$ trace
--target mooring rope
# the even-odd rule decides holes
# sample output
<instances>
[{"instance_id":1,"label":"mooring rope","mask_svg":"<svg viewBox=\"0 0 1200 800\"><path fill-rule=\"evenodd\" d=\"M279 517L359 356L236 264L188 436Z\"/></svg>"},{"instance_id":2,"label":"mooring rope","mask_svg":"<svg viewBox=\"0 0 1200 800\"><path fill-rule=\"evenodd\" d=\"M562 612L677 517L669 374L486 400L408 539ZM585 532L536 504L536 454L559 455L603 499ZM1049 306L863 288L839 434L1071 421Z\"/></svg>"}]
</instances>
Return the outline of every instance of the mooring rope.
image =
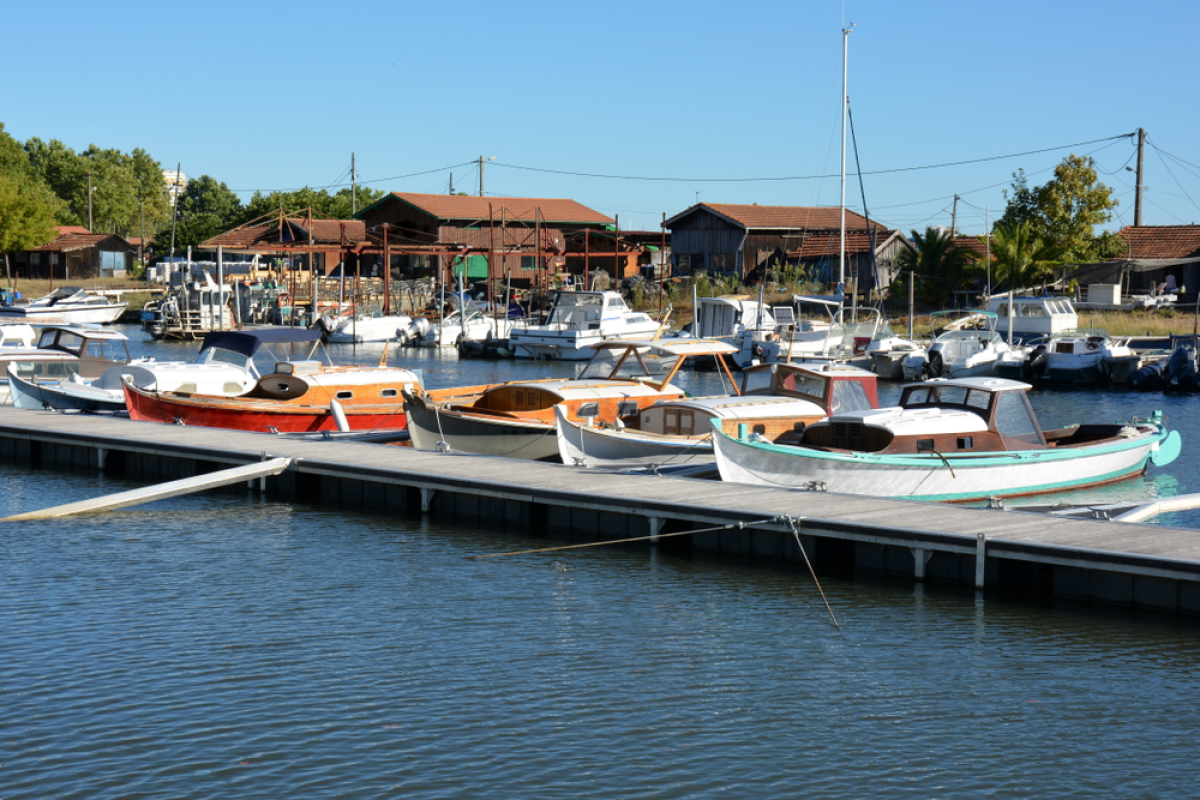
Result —
<instances>
[{"instance_id":1,"label":"mooring rope","mask_svg":"<svg viewBox=\"0 0 1200 800\"><path fill-rule=\"evenodd\" d=\"M771 518L747 522L745 521L723 525L677 532L652 534L647 536L538 548L516 551L466 556L469 560L479 560L511 556L536 554L645 541L656 541L660 539L733 529L742 529L770 524L785 524L789 526L812 578L834 625L840 633L842 631L812 564L800 539L799 532L803 517L783 515Z\"/></svg>"}]
</instances>

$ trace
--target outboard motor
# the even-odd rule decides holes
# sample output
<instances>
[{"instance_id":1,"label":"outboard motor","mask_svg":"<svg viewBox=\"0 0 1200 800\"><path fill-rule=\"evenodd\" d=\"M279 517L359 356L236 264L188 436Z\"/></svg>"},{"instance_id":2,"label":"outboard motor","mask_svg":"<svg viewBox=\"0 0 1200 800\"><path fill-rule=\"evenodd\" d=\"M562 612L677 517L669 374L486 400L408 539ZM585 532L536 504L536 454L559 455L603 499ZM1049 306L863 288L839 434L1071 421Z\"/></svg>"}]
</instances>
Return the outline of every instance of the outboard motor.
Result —
<instances>
[{"instance_id":1,"label":"outboard motor","mask_svg":"<svg viewBox=\"0 0 1200 800\"><path fill-rule=\"evenodd\" d=\"M1166 360L1162 360L1146 365L1130 373L1127 382L1130 388L1139 391L1154 391L1161 390L1165 385L1164 371L1166 364Z\"/></svg>"},{"instance_id":2,"label":"outboard motor","mask_svg":"<svg viewBox=\"0 0 1200 800\"><path fill-rule=\"evenodd\" d=\"M933 350L928 354L928 358L922 365L922 371L923 375L929 378L940 378L944 370L944 362L940 350Z\"/></svg>"},{"instance_id":3,"label":"outboard motor","mask_svg":"<svg viewBox=\"0 0 1200 800\"><path fill-rule=\"evenodd\" d=\"M321 333L322 341L326 341L328 337L334 330L334 326L332 320L327 316L319 316L312 327Z\"/></svg>"},{"instance_id":4,"label":"outboard motor","mask_svg":"<svg viewBox=\"0 0 1200 800\"><path fill-rule=\"evenodd\" d=\"M1197 378L1194 349L1187 345L1179 345L1167 360L1163 371L1164 391L1172 391L1191 392L1197 390Z\"/></svg>"},{"instance_id":5,"label":"outboard motor","mask_svg":"<svg viewBox=\"0 0 1200 800\"><path fill-rule=\"evenodd\" d=\"M1048 362L1048 352L1045 344L1040 344L1031 352L1022 366L1022 377L1029 379L1035 379L1040 378L1044 375Z\"/></svg>"}]
</instances>

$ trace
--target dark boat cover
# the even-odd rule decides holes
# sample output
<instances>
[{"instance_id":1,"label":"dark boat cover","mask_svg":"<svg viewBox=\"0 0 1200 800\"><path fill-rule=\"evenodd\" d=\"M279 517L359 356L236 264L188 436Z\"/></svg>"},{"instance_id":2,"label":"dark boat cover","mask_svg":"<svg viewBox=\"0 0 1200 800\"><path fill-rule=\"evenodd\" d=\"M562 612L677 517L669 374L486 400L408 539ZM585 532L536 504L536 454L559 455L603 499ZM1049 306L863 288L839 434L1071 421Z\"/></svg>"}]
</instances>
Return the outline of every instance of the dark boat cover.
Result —
<instances>
[{"instance_id":1,"label":"dark boat cover","mask_svg":"<svg viewBox=\"0 0 1200 800\"><path fill-rule=\"evenodd\" d=\"M265 328L209 332L204 338L201 350L217 347L251 357L263 344L277 344L310 343L320 341L321 331L310 329L278 326Z\"/></svg>"}]
</instances>

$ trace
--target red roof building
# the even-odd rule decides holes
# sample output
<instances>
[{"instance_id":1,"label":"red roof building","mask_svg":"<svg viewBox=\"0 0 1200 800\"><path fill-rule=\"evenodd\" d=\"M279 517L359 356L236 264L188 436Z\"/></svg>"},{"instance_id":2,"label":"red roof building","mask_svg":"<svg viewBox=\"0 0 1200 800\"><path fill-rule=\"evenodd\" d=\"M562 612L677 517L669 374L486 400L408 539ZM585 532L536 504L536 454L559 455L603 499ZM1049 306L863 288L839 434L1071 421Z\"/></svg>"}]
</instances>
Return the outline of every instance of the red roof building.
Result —
<instances>
[{"instance_id":1,"label":"red roof building","mask_svg":"<svg viewBox=\"0 0 1200 800\"><path fill-rule=\"evenodd\" d=\"M92 233L83 226L57 226L58 236L44 245L13 254L11 262L16 277L62 280L101 277L123 277L131 268L136 248L123 238L115 234Z\"/></svg>"},{"instance_id":2,"label":"red roof building","mask_svg":"<svg viewBox=\"0 0 1200 800\"><path fill-rule=\"evenodd\" d=\"M841 207L796 207L700 203L666 220L672 235L672 257L675 274L686 275L698 270L747 277L757 270L787 263L804 265L814 269L823 281L837 283L841 251ZM880 284L886 286L890 281L890 263L899 249L911 246L903 236L853 211L846 209L846 279L865 289L874 282L870 275L872 232L875 239L875 258L881 269Z\"/></svg>"}]
</instances>

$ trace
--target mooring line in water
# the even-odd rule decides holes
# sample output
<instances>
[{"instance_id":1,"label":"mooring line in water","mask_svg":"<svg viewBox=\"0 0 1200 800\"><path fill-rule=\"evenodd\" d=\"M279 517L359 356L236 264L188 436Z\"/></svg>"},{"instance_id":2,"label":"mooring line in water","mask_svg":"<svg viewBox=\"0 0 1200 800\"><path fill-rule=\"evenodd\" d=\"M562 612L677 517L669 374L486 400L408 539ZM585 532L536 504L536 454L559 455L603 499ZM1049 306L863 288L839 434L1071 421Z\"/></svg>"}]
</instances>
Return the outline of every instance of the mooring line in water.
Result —
<instances>
[{"instance_id":1,"label":"mooring line in water","mask_svg":"<svg viewBox=\"0 0 1200 800\"><path fill-rule=\"evenodd\" d=\"M550 552L644 541L672 537L737 528L742 528L782 521L782 517L749 522L730 523L726 525L678 532L653 534L646 536L550 547L508 552L466 556L466 558L474 560Z\"/></svg>"},{"instance_id":2,"label":"mooring line in water","mask_svg":"<svg viewBox=\"0 0 1200 800\"><path fill-rule=\"evenodd\" d=\"M825 605L833 623L837 629L841 632L841 628L827 599L819 580L803 546L799 536L799 529L804 517L795 517L789 516L784 518L790 526L795 540Z\"/></svg>"},{"instance_id":3,"label":"mooring line in water","mask_svg":"<svg viewBox=\"0 0 1200 800\"><path fill-rule=\"evenodd\" d=\"M552 552L644 541L732 529L741 529L769 524L785 524L789 526L806 565L835 627L840 633L842 631L812 564L800 539L799 532L803 517L785 515L756 521L732 523L724 525L678 532L652 534L647 536L531 549L519 551L466 556L467 559L475 560Z\"/></svg>"}]
</instances>

